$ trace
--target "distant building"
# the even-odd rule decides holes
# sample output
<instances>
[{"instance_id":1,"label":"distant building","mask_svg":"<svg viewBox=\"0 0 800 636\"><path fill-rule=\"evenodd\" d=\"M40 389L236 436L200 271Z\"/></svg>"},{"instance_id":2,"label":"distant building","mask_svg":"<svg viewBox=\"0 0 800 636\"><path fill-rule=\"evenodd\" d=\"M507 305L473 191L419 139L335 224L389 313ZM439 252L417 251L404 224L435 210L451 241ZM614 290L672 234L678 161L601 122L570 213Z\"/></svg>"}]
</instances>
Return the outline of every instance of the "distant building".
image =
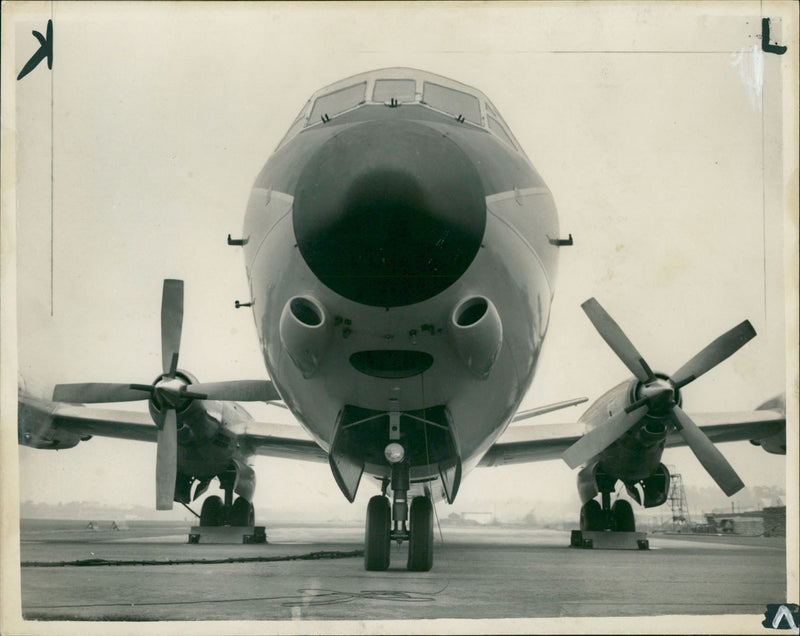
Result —
<instances>
[{"instance_id":1,"label":"distant building","mask_svg":"<svg viewBox=\"0 0 800 636\"><path fill-rule=\"evenodd\" d=\"M780 506L765 507L762 511L764 515L764 536L777 536L786 537L786 505Z\"/></svg>"},{"instance_id":2,"label":"distant building","mask_svg":"<svg viewBox=\"0 0 800 636\"><path fill-rule=\"evenodd\" d=\"M713 532L724 534L732 534L752 536L786 536L786 506L776 506L753 511L715 513L706 513L706 526Z\"/></svg>"},{"instance_id":3,"label":"distant building","mask_svg":"<svg viewBox=\"0 0 800 636\"><path fill-rule=\"evenodd\" d=\"M472 523L480 525L486 525L491 523L493 519L493 514L490 512L466 512L462 513L462 520L468 523Z\"/></svg>"}]
</instances>

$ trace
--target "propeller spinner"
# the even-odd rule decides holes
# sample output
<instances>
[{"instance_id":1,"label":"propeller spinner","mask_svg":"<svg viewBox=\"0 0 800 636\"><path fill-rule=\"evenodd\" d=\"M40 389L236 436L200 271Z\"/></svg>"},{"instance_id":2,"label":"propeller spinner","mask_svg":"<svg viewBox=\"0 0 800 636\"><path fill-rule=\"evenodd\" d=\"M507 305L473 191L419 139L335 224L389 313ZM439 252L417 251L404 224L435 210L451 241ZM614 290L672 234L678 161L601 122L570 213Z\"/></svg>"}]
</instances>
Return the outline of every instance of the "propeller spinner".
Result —
<instances>
[{"instance_id":1,"label":"propeller spinner","mask_svg":"<svg viewBox=\"0 0 800 636\"><path fill-rule=\"evenodd\" d=\"M604 450L622 436L648 414L667 417L709 474L728 497L745 486L735 471L711 441L678 405L678 391L729 357L756 335L752 325L746 320L713 341L681 367L669 378L657 377L619 326L595 299L591 298L581 306L602 337L625 365L639 381L636 400L624 410L610 418L582 437L563 454L563 458L571 468L584 464Z\"/></svg>"},{"instance_id":2,"label":"propeller spinner","mask_svg":"<svg viewBox=\"0 0 800 636\"><path fill-rule=\"evenodd\" d=\"M196 399L206 399L228 401L270 401L282 399L270 381L248 380L191 384L190 391L185 380L177 374L183 318L184 284L182 280L165 279L163 285L161 311L162 374L153 384L87 383L61 384L54 388L53 401L79 403L99 403L132 401L152 399L165 414L162 424L158 422L156 478L156 506L159 511L172 509L177 470L177 411L189 401Z\"/></svg>"}]
</instances>

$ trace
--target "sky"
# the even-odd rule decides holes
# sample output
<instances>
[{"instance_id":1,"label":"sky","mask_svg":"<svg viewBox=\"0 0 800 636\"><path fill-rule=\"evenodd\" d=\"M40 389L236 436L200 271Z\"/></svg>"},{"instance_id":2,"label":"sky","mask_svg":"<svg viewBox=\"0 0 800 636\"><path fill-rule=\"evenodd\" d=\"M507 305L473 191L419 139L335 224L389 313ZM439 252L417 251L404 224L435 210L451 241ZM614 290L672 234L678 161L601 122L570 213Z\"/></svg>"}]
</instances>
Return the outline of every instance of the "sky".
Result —
<instances>
[{"instance_id":1,"label":"sky","mask_svg":"<svg viewBox=\"0 0 800 636\"><path fill-rule=\"evenodd\" d=\"M411 66L444 75L482 90L496 105L555 197L563 236L573 233L575 245L562 250L549 331L532 389L522 409L583 395L593 400L630 375L590 325L579 304L595 295L656 370L671 373L717 336L747 318L759 334L739 352L683 391L686 412L749 410L786 389L785 314L783 265L781 58L761 54L759 3L678 11L653 4L566 9L563 5L236 4L30 4L12 25L16 70L39 46L29 32L54 19L54 69L39 68L14 85L18 365L26 386L46 394L55 383L93 381L150 383L160 372L159 314L162 279L185 279L185 311L180 366L205 381L266 377L251 313L233 305L249 296L241 250L226 246L226 234L239 235L253 180L312 91L349 75L386 66ZM154 502L155 445L96 438L68 451L19 450L20 499L52 503L78 500L149 505ZM475 471L465 479L453 510L441 503L440 517L455 511L493 512L499 516L579 512L574 473L562 461ZM256 457L256 507L275 517L361 518L374 488L364 484L353 506L342 497L327 466ZM720 447L748 486L785 484L786 460L743 442ZM714 485L687 449L674 449L664 456L690 486ZM249 409L259 421L291 422L287 410L257 405ZM537 422L574 422L584 408L578 407L543 416Z\"/></svg>"}]
</instances>

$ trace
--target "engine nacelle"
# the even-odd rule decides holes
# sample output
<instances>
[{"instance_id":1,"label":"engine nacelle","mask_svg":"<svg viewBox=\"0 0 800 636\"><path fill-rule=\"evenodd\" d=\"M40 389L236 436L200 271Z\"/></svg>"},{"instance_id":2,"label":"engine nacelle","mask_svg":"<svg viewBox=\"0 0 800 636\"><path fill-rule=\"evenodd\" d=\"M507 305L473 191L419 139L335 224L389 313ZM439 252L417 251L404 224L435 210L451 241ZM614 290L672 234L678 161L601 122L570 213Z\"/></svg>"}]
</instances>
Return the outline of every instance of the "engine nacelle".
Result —
<instances>
[{"instance_id":1,"label":"engine nacelle","mask_svg":"<svg viewBox=\"0 0 800 636\"><path fill-rule=\"evenodd\" d=\"M645 415L643 419L598 456L598 466L604 472L623 481L637 483L657 472L669 430L666 418ZM637 399L638 381L632 380L621 383L597 399L586 411L579 420L590 430L602 424L628 407Z\"/></svg>"},{"instance_id":2,"label":"engine nacelle","mask_svg":"<svg viewBox=\"0 0 800 636\"><path fill-rule=\"evenodd\" d=\"M666 502L669 491L671 476L666 466L662 463L657 468L651 475L636 482L628 482L625 484L628 494L641 505L646 508L659 506Z\"/></svg>"},{"instance_id":3,"label":"engine nacelle","mask_svg":"<svg viewBox=\"0 0 800 636\"><path fill-rule=\"evenodd\" d=\"M451 338L460 358L473 374L482 379L488 376L500 352L503 339L502 323L496 308L488 298L481 296L472 296L461 300L452 311L448 325Z\"/></svg>"},{"instance_id":4,"label":"engine nacelle","mask_svg":"<svg viewBox=\"0 0 800 636\"><path fill-rule=\"evenodd\" d=\"M292 297L285 305L281 315L279 328L281 340L286 351L295 365L301 372L304 378L308 378L312 376L318 367L327 349L331 335L331 321L323 305L313 297L305 295Z\"/></svg>"},{"instance_id":5,"label":"engine nacelle","mask_svg":"<svg viewBox=\"0 0 800 636\"><path fill-rule=\"evenodd\" d=\"M236 478L234 488L234 492L248 501L252 502L254 495L256 484L256 473L252 467L236 459L232 459L236 469Z\"/></svg>"},{"instance_id":6,"label":"engine nacelle","mask_svg":"<svg viewBox=\"0 0 800 636\"><path fill-rule=\"evenodd\" d=\"M636 435L638 441L644 448L649 448L664 442L668 432L667 421L660 419L645 417L642 425L639 429Z\"/></svg>"},{"instance_id":7,"label":"engine nacelle","mask_svg":"<svg viewBox=\"0 0 800 636\"><path fill-rule=\"evenodd\" d=\"M786 455L786 445L785 430L782 432L769 437L751 440L750 441L751 444L762 447L764 451L773 454Z\"/></svg>"},{"instance_id":8,"label":"engine nacelle","mask_svg":"<svg viewBox=\"0 0 800 636\"><path fill-rule=\"evenodd\" d=\"M660 463L650 475L637 480L622 480L630 497L645 508L660 506L667 501L671 478L668 470L664 464ZM579 472L577 482L580 499L583 504L595 497L600 491L600 482L613 485L616 481L616 476L603 470L598 462L587 466Z\"/></svg>"},{"instance_id":9,"label":"engine nacelle","mask_svg":"<svg viewBox=\"0 0 800 636\"><path fill-rule=\"evenodd\" d=\"M764 437L750 440L751 444L762 447L768 453L786 455L786 432L785 424L781 430ZM785 395L779 395L758 406L756 410L769 410L778 412L783 414L785 419L786 410L785 401Z\"/></svg>"},{"instance_id":10,"label":"engine nacelle","mask_svg":"<svg viewBox=\"0 0 800 636\"><path fill-rule=\"evenodd\" d=\"M34 448L56 450L72 448L81 442L91 439L90 435L83 436L52 428L55 407L52 403L41 401L30 396L20 395L18 403L18 444Z\"/></svg>"}]
</instances>

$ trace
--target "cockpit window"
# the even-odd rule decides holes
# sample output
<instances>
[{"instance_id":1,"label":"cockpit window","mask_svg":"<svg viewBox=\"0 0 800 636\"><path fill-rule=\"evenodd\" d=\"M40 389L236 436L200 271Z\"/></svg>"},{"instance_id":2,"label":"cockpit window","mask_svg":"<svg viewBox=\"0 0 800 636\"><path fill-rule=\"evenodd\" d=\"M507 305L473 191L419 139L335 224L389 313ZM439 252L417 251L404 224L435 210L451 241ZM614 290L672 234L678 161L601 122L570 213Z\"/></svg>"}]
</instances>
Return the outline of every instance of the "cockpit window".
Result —
<instances>
[{"instance_id":1,"label":"cockpit window","mask_svg":"<svg viewBox=\"0 0 800 636\"><path fill-rule=\"evenodd\" d=\"M357 106L365 101L366 85L366 81L361 83L332 92L317 98L315 102L307 125L318 123L323 116L332 117Z\"/></svg>"},{"instance_id":2,"label":"cockpit window","mask_svg":"<svg viewBox=\"0 0 800 636\"><path fill-rule=\"evenodd\" d=\"M490 102L486 99L485 104L487 115L487 121L489 129L514 148L518 150L518 146L504 121Z\"/></svg>"},{"instance_id":3,"label":"cockpit window","mask_svg":"<svg viewBox=\"0 0 800 636\"><path fill-rule=\"evenodd\" d=\"M306 103L295 120L292 124L279 145L279 147L282 145L292 137L304 126L309 110L311 103L309 99Z\"/></svg>"},{"instance_id":4,"label":"cockpit window","mask_svg":"<svg viewBox=\"0 0 800 636\"><path fill-rule=\"evenodd\" d=\"M516 149L516 145L510 135L505 128L502 123L491 116L487 117L489 129L511 146Z\"/></svg>"},{"instance_id":5,"label":"cockpit window","mask_svg":"<svg viewBox=\"0 0 800 636\"><path fill-rule=\"evenodd\" d=\"M476 96L427 81L424 83L422 101L426 104L438 110L457 116L462 116L465 120L478 125L482 125L480 103Z\"/></svg>"},{"instance_id":6,"label":"cockpit window","mask_svg":"<svg viewBox=\"0 0 800 636\"><path fill-rule=\"evenodd\" d=\"M415 99L416 81L412 79L376 79L373 92L373 101L386 103L394 99L399 103L408 102L413 102Z\"/></svg>"}]
</instances>

